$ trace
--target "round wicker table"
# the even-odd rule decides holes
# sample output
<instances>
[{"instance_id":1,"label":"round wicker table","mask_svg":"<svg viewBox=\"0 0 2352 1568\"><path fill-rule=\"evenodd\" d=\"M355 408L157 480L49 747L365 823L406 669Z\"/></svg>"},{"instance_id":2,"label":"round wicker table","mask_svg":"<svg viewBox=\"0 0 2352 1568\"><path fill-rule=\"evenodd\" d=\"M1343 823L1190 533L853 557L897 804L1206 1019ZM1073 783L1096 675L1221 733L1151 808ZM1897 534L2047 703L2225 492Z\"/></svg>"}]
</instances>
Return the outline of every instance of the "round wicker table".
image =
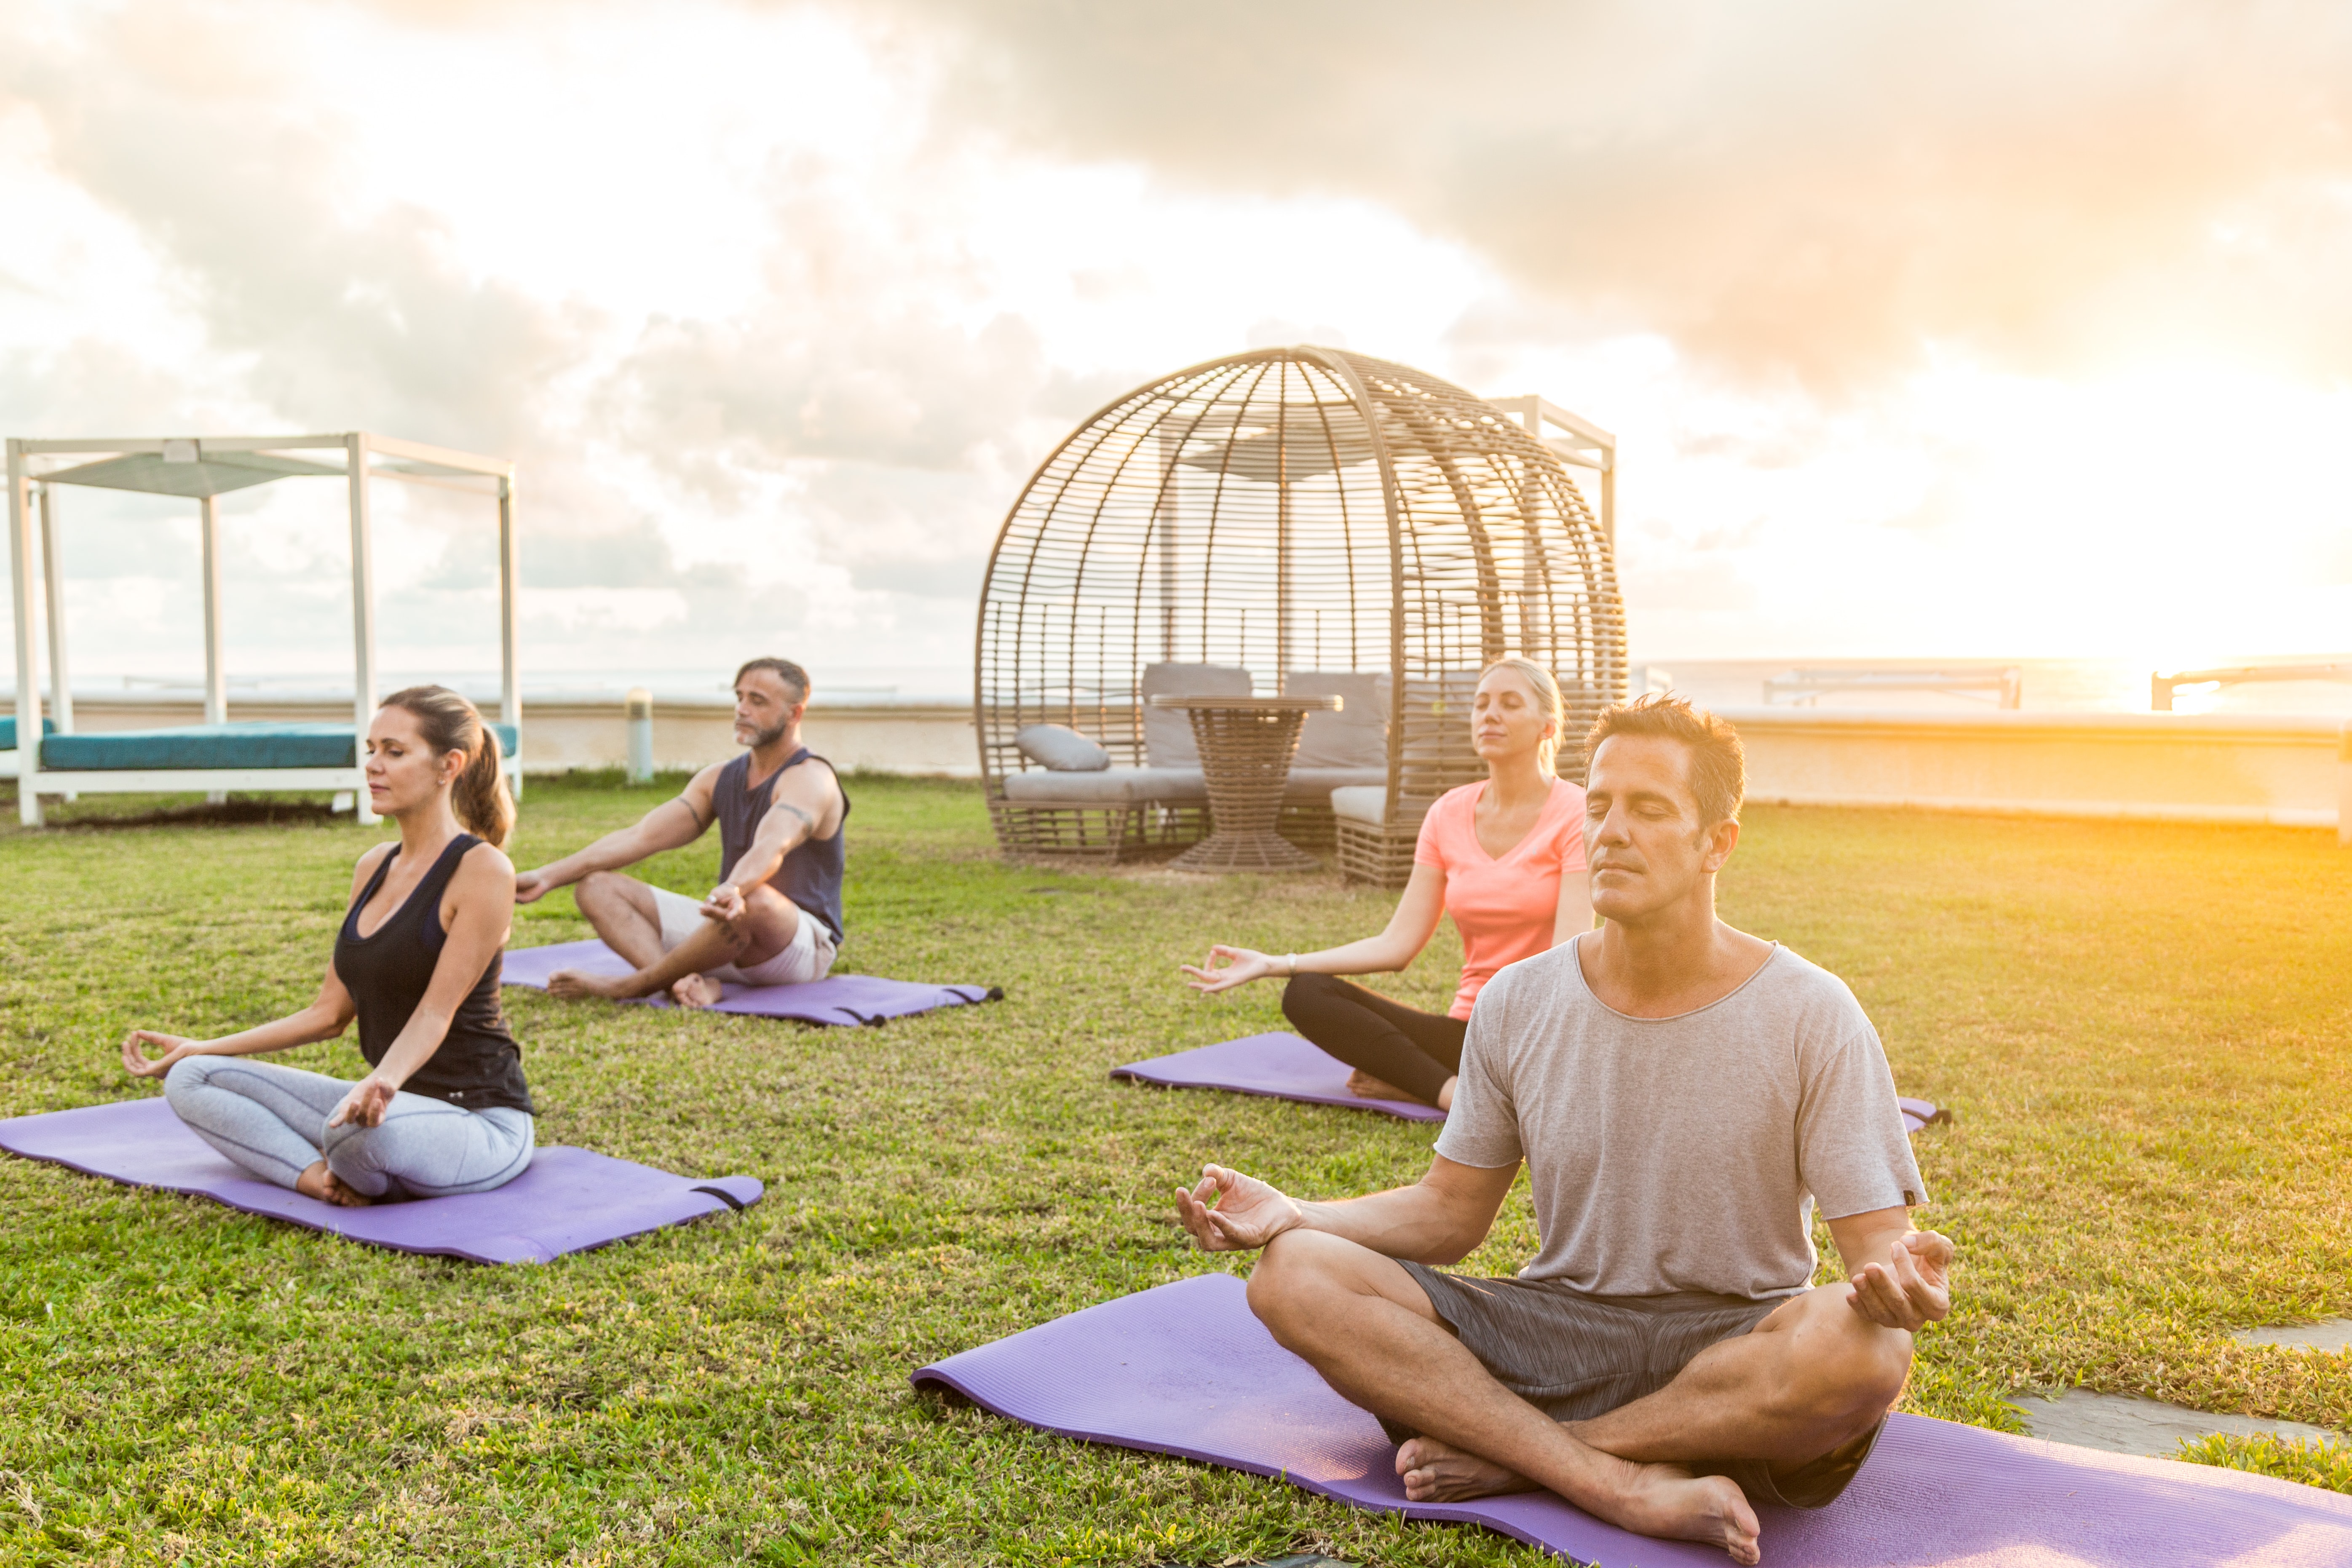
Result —
<instances>
[{"instance_id":1,"label":"round wicker table","mask_svg":"<svg viewBox=\"0 0 2352 1568\"><path fill-rule=\"evenodd\" d=\"M1279 837L1276 830L1288 773L1307 713L1340 710L1343 700L1335 696L1284 698L1159 695L1148 699L1153 707L1186 710L1195 735L1210 805L1213 832L1173 861L1172 868L1193 871L1285 871L1318 868L1320 863Z\"/></svg>"}]
</instances>

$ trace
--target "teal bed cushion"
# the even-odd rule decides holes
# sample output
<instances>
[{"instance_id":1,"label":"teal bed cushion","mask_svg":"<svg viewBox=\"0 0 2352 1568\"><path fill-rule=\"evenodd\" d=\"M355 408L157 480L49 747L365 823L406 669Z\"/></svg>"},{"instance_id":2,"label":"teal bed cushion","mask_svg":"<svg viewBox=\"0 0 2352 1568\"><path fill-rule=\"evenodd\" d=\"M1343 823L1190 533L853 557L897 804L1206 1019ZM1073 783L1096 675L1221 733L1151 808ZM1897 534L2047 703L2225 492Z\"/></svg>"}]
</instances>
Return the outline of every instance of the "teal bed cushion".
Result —
<instances>
[{"instance_id":1,"label":"teal bed cushion","mask_svg":"<svg viewBox=\"0 0 2352 1568\"><path fill-rule=\"evenodd\" d=\"M16 721L14 716L0 718L0 751L11 751L16 748ZM42 721L42 731L45 736L55 733L55 723L45 716Z\"/></svg>"},{"instance_id":2,"label":"teal bed cushion","mask_svg":"<svg viewBox=\"0 0 2352 1568\"><path fill-rule=\"evenodd\" d=\"M330 768L354 765L353 731L350 722L296 723L261 721L136 731L98 731L46 737L41 745L41 767L56 771L122 771ZM515 746L515 727L495 723L503 748L511 755Z\"/></svg>"}]
</instances>

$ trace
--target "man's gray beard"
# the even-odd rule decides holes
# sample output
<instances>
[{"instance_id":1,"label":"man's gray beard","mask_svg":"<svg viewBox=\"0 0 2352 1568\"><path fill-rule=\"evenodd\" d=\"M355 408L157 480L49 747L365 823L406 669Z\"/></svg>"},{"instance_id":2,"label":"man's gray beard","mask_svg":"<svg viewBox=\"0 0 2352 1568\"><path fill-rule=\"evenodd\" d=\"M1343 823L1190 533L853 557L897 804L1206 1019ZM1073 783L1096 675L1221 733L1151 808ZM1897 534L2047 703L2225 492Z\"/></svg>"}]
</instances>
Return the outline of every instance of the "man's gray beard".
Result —
<instances>
[{"instance_id":1,"label":"man's gray beard","mask_svg":"<svg viewBox=\"0 0 2352 1568\"><path fill-rule=\"evenodd\" d=\"M755 731L753 739L750 743L750 749L758 750L773 744L783 737L791 727L791 721L787 720L770 729Z\"/></svg>"}]
</instances>

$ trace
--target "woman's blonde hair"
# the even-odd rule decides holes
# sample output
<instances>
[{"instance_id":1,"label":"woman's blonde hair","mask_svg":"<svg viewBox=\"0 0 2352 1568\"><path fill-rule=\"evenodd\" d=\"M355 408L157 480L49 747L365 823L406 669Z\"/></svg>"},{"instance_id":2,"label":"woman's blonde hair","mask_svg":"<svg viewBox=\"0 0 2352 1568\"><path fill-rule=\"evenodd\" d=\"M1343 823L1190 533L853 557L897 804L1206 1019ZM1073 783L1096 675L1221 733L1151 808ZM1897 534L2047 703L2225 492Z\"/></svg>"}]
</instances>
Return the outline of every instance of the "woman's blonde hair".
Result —
<instances>
[{"instance_id":1,"label":"woman's blonde hair","mask_svg":"<svg viewBox=\"0 0 2352 1568\"><path fill-rule=\"evenodd\" d=\"M1480 683L1496 670L1507 669L1518 675L1532 690L1538 707L1552 723L1551 734L1538 744L1539 767L1546 773L1553 773L1564 731L1565 704L1554 674L1531 658L1516 654L1501 656L1486 666L1480 675Z\"/></svg>"},{"instance_id":2,"label":"woman's blonde hair","mask_svg":"<svg viewBox=\"0 0 2352 1568\"><path fill-rule=\"evenodd\" d=\"M462 752L467 761L452 789L452 805L456 816L467 829L494 847L503 847L515 821L515 808L503 777L501 745L496 731L484 721L477 707L459 694L440 685L424 685L405 689L384 699L379 708L398 707L417 719L425 742L434 753Z\"/></svg>"}]
</instances>

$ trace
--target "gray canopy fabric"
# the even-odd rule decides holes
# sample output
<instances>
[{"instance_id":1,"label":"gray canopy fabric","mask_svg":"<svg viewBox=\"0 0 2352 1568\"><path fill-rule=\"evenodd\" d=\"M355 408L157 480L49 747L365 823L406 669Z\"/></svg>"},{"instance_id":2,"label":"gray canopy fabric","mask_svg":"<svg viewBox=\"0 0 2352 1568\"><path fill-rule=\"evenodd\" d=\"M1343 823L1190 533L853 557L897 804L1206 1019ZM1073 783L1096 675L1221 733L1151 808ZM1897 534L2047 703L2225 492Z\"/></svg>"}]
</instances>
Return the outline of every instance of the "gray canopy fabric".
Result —
<instances>
[{"instance_id":1,"label":"gray canopy fabric","mask_svg":"<svg viewBox=\"0 0 2352 1568\"><path fill-rule=\"evenodd\" d=\"M39 481L46 484L69 484L201 499L261 485L289 476L341 477L343 468L278 454L253 452L177 458L164 454L131 454L48 472Z\"/></svg>"}]
</instances>

